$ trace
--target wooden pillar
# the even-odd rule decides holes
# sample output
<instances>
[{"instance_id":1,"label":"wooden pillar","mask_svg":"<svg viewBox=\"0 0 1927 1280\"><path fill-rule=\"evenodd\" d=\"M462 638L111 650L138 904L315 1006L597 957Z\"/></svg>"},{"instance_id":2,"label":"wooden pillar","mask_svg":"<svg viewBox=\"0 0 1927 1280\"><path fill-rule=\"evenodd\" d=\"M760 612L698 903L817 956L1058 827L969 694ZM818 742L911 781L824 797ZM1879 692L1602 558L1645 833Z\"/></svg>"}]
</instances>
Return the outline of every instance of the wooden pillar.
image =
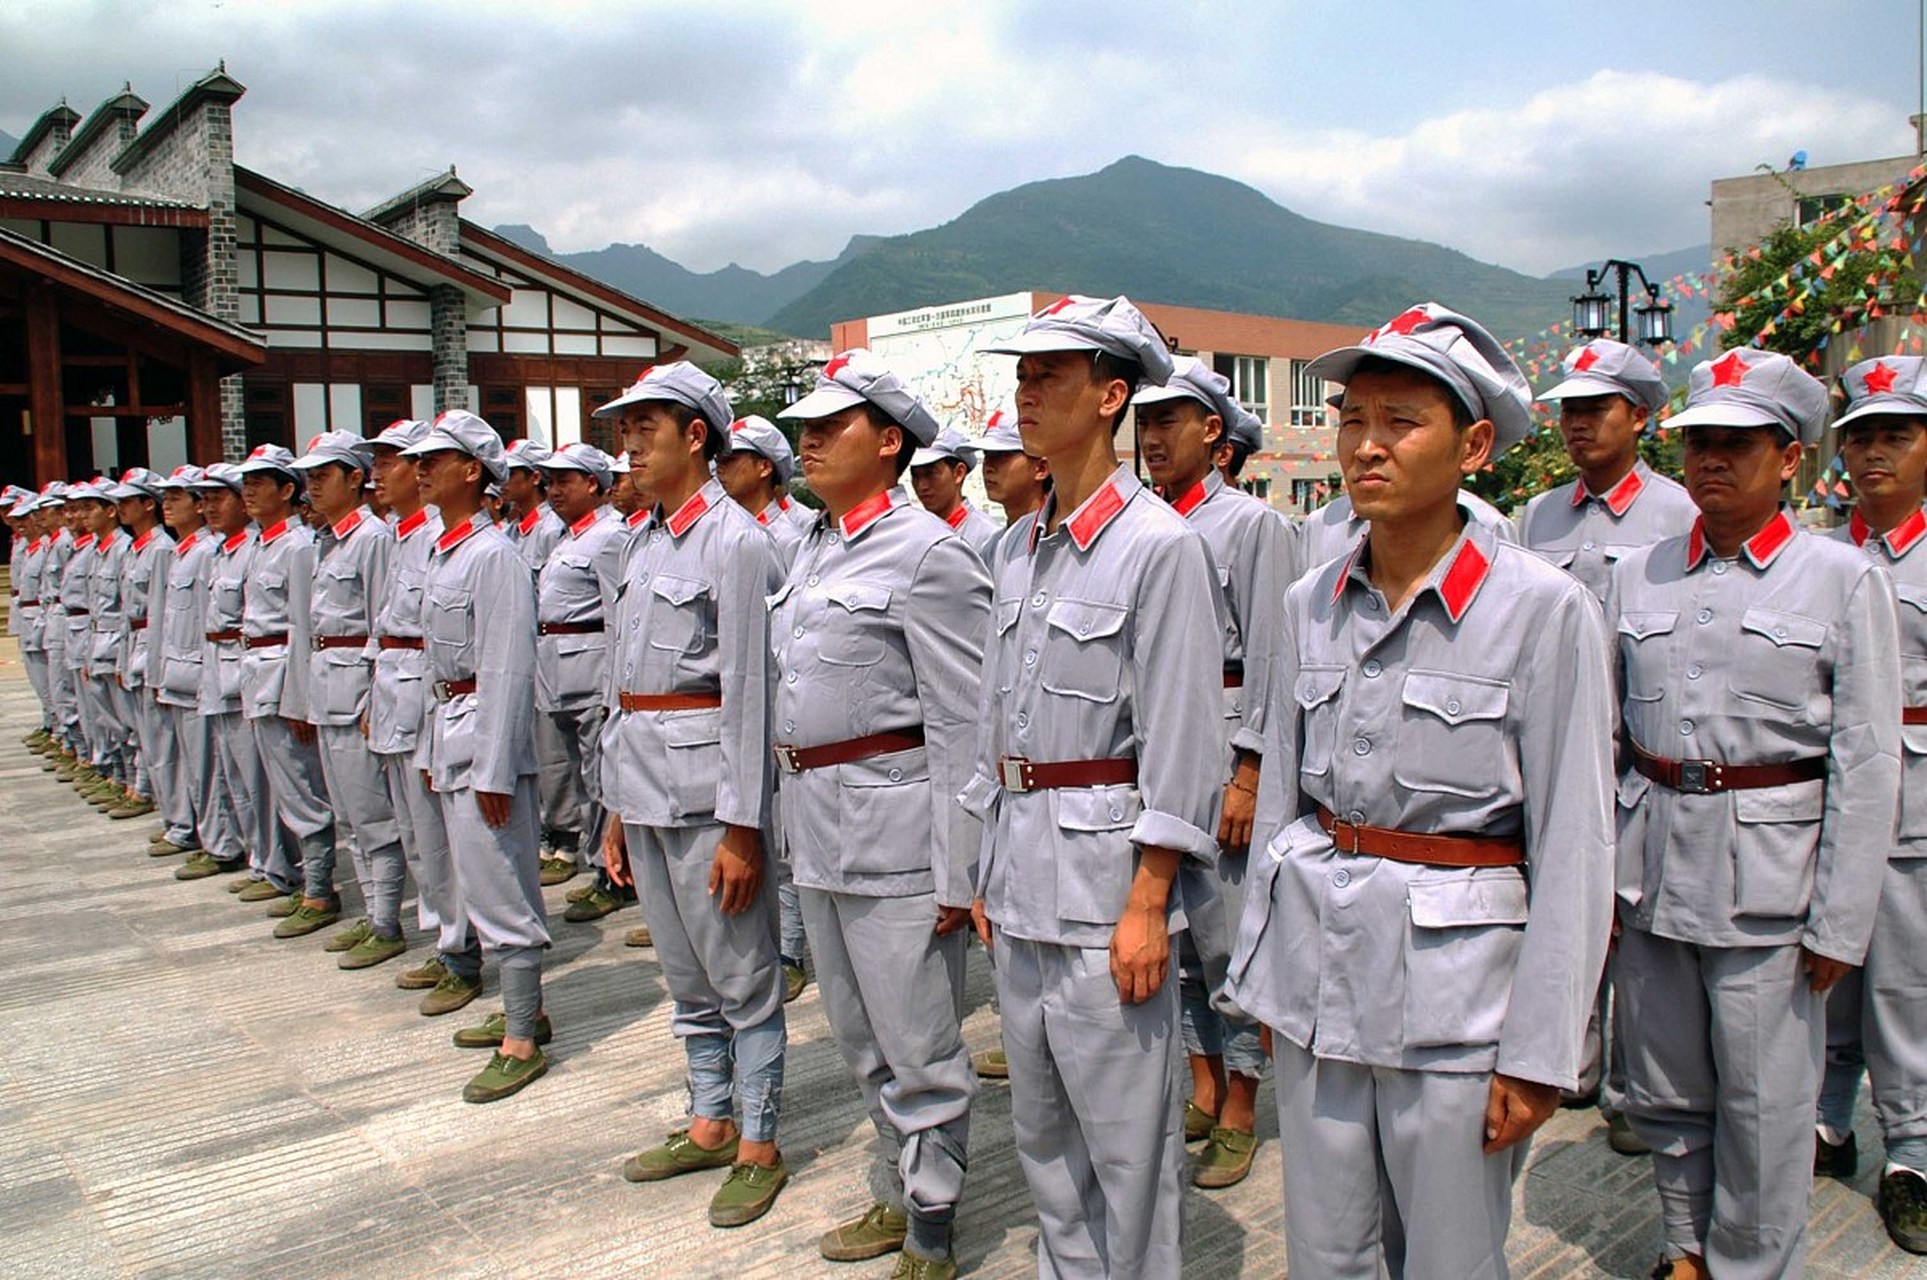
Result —
<instances>
[{"instance_id":1,"label":"wooden pillar","mask_svg":"<svg viewBox=\"0 0 1927 1280\"><path fill-rule=\"evenodd\" d=\"M223 459L220 379L212 354L198 349L190 353L188 369L188 406L187 449L189 460L196 465L204 466Z\"/></svg>"},{"instance_id":2,"label":"wooden pillar","mask_svg":"<svg viewBox=\"0 0 1927 1280\"><path fill-rule=\"evenodd\" d=\"M44 287L30 288L26 301L29 395L32 418L34 474L36 486L68 478L58 309L52 292Z\"/></svg>"}]
</instances>

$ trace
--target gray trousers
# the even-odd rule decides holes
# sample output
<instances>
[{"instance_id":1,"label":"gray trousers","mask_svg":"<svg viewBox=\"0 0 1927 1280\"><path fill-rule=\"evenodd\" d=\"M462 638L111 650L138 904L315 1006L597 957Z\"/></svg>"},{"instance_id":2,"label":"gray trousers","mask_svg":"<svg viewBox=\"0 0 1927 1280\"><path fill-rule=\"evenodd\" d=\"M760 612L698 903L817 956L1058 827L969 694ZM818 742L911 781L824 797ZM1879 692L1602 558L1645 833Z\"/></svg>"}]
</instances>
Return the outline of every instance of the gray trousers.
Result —
<instances>
[{"instance_id":1,"label":"gray trousers","mask_svg":"<svg viewBox=\"0 0 1927 1280\"><path fill-rule=\"evenodd\" d=\"M42 650L27 651L23 649L21 654L22 662L32 688L41 706L40 726L50 731L55 724L52 693L46 652Z\"/></svg>"},{"instance_id":2,"label":"gray trousers","mask_svg":"<svg viewBox=\"0 0 1927 1280\"><path fill-rule=\"evenodd\" d=\"M512 794L509 821L501 828L490 827L482 816L473 788L439 794L455 877L455 890L472 926L482 954L494 957L501 972L510 1037L531 1037L540 1007L540 975L543 953L550 941L540 889L539 845L534 777L521 777ZM511 999L512 993L523 991L533 979L532 998ZM459 964L449 964L450 969L470 977Z\"/></svg>"},{"instance_id":3,"label":"gray trousers","mask_svg":"<svg viewBox=\"0 0 1927 1280\"><path fill-rule=\"evenodd\" d=\"M937 938L935 894L900 897L866 897L802 887L798 898L816 962L817 983L832 1031L857 1082L884 1150L870 1178L875 1199L928 1220L949 1222L960 1197L967 1161L970 1112L978 1083L961 1032L966 929Z\"/></svg>"},{"instance_id":4,"label":"gray trousers","mask_svg":"<svg viewBox=\"0 0 1927 1280\"><path fill-rule=\"evenodd\" d=\"M1828 1088L1822 1090L1822 1120L1849 1129L1862 1065L1870 1079L1872 1100L1889 1161L1927 1174L1927 937L1927 859L1913 858L1888 861L1865 966L1837 984L1828 995L1827 1070ZM1836 1093L1837 1116L1829 1118L1828 1093Z\"/></svg>"},{"instance_id":5,"label":"gray trousers","mask_svg":"<svg viewBox=\"0 0 1927 1280\"><path fill-rule=\"evenodd\" d=\"M410 753L380 756L402 847L417 886L417 919L419 928L436 935L438 950L445 956L470 954L479 964L479 950L462 909L440 801L428 788Z\"/></svg>"},{"instance_id":6,"label":"gray trousers","mask_svg":"<svg viewBox=\"0 0 1927 1280\"><path fill-rule=\"evenodd\" d=\"M586 803L580 755L575 738L557 719L570 713L547 713L538 711L535 717L535 741L538 772L537 789L542 840L549 848L556 848L558 839L566 851L579 843L584 827Z\"/></svg>"},{"instance_id":7,"label":"gray trousers","mask_svg":"<svg viewBox=\"0 0 1927 1280\"><path fill-rule=\"evenodd\" d=\"M218 783L222 775L222 759L219 741L219 716L203 715L196 707L169 705L163 707L172 722L181 757L183 774L193 812L193 834L200 846L219 861L247 860L248 854L231 794Z\"/></svg>"},{"instance_id":8,"label":"gray trousers","mask_svg":"<svg viewBox=\"0 0 1927 1280\"><path fill-rule=\"evenodd\" d=\"M164 835L171 843L190 847L195 844L194 788L173 708L160 704L150 688L140 691L142 751L152 795L161 815Z\"/></svg>"},{"instance_id":9,"label":"gray trousers","mask_svg":"<svg viewBox=\"0 0 1927 1280\"><path fill-rule=\"evenodd\" d=\"M116 679L110 686L116 709L117 718L126 730L125 764L128 788L149 799L155 799L151 760L150 731L143 704L152 705L151 697L144 688L127 689Z\"/></svg>"},{"instance_id":10,"label":"gray trousers","mask_svg":"<svg viewBox=\"0 0 1927 1280\"><path fill-rule=\"evenodd\" d=\"M740 1110L743 1135L753 1141L773 1141L779 1116L787 1036L771 877L767 873L757 898L742 912L725 916L707 885L723 829L715 824L684 828L657 828L624 823L625 850L665 982L675 1003L670 1030L685 1043L692 1114L715 1119L729 1118L732 1100Z\"/></svg>"},{"instance_id":11,"label":"gray trousers","mask_svg":"<svg viewBox=\"0 0 1927 1280\"><path fill-rule=\"evenodd\" d=\"M210 812L213 804L225 804L235 818L237 830L256 878L266 878L282 890L293 891L302 884L301 872L289 842L277 821L254 729L239 710L210 717L214 725L214 766L206 779Z\"/></svg>"},{"instance_id":12,"label":"gray trousers","mask_svg":"<svg viewBox=\"0 0 1927 1280\"><path fill-rule=\"evenodd\" d=\"M334 822L316 743L302 743L296 738L288 721L277 715L267 715L247 720L254 737L274 821L280 828L275 841L285 849L287 837L293 837L301 852L301 883L305 896L321 901L335 898L335 847Z\"/></svg>"},{"instance_id":13,"label":"gray trousers","mask_svg":"<svg viewBox=\"0 0 1927 1280\"><path fill-rule=\"evenodd\" d=\"M405 860L387 775L357 724L316 726L317 742L326 791L337 826L351 838L353 865L370 923L378 935L389 938L400 936L399 914L405 879Z\"/></svg>"},{"instance_id":14,"label":"gray trousers","mask_svg":"<svg viewBox=\"0 0 1927 1280\"><path fill-rule=\"evenodd\" d=\"M124 766L125 730L119 721L112 690L112 677L105 679L93 676L80 677L76 675L89 751L87 756L97 771L117 781L124 781Z\"/></svg>"},{"instance_id":15,"label":"gray trousers","mask_svg":"<svg viewBox=\"0 0 1927 1280\"><path fill-rule=\"evenodd\" d=\"M1668 1248L1702 1254L1712 1274L1723 1280L1765 1280L1802 1275L1811 1186L1815 1106L1824 1050L1824 1000L1809 988L1798 947L1704 948L1625 927L1616 946L1614 983L1627 1067L1626 1117L1651 1149Z\"/></svg>"},{"instance_id":16,"label":"gray trousers","mask_svg":"<svg viewBox=\"0 0 1927 1280\"><path fill-rule=\"evenodd\" d=\"M1012 1116L1018 1156L1039 1215L1039 1277L1176 1277L1181 1269L1181 1185L1184 1172L1177 982L1167 980L1150 1000L1130 1006L1119 1001L1105 948L1082 949L1016 939L1000 931L994 935L996 979L1009 1072Z\"/></svg>"},{"instance_id":17,"label":"gray trousers","mask_svg":"<svg viewBox=\"0 0 1927 1280\"><path fill-rule=\"evenodd\" d=\"M1481 1151L1491 1074L1412 1071L1324 1059L1280 1037L1275 1040L1276 1081L1284 1171L1288 1272L1332 1280L1504 1277L1513 1181L1524 1167L1528 1142L1489 1157Z\"/></svg>"},{"instance_id":18,"label":"gray trousers","mask_svg":"<svg viewBox=\"0 0 1927 1280\"><path fill-rule=\"evenodd\" d=\"M64 645L47 648L45 657L54 726L57 737L71 750L77 750L82 743L78 698L75 686L79 674L67 666Z\"/></svg>"}]
</instances>

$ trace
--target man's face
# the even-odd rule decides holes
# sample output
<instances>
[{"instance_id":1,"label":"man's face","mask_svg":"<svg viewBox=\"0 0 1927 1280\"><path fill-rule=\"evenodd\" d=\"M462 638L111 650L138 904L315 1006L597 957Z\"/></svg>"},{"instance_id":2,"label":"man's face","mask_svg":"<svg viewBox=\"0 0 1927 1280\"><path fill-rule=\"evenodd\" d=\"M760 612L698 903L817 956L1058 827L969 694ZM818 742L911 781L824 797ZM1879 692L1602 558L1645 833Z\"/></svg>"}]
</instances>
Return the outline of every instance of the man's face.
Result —
<instances>
[{"instance_id":1,"label":"man's face","mask_svg":"<svg viewBox=\"0 0 1927 1280\"><path fill-rule=\"evenodd\" d=\"M1043 481L1048 472L1048 465L1041 459L1031 457L1019 450L986 452L981 468L987 499L1002 506L1017 505L1026 509L1042 499Z\"/></svg>"},{"instance_id":2,"label":"man's face","mask_svg":"<svg viewBox=\"0 0 1927 1280\"><path fill-rule=\"evenodd\" d=\"M414 459L402 456L397 449L381 446L375 449L374 472L374 489L377 500L390 509L405 506L412 507L420 501L420 491L416 465Z\"/></svg>"},{"instance_id":3,"label":"man's face","mask_svg":"<svg viewBox=\"0 0 1927 1280\"><path fill-rule=\"evenodd\" d=\"M910 470L913 491L925 509L941 517L948 517L962 501L962 486L969 469L962 461L945 458L932 463L913 466Z\"/></svg>"},{"instance_id":4,"label":"man's face","mask_svg":"<svg viewBox=\"0 0 1927 1280\"><path fill-rule=\"evenodd\" d=\"M632 482L632 478L627 472L616 475L611 491L611 503L625 518L648 505Z\"/></svg>"},{"instance_id":5,"label":"man's face","mask_svg":"<svg viewBox=\"0 0 1927 1280\"><path fill-rule=\"evenodd\" d=\"M1440 381L1417 371L1402 368L1357 374L1346 387L1340 414L1336 453L1356 515L1369 521L1399 520L1428 510L1443 502L1455 502L1461 479L1485 464L1492 442L1492 424L1480 421L1462 430L1455 427L1452 395Z\"/></svg>"},{"instance_id":6,"label":"man's face","mask_svg":"<svg viewBox=\"0 0 1927 1280\"><path fill-rule=\"evenodd\" d=\"M586 472L568 469L551 471L548 499L552 508L565 525L573 526L576 522L602 505L605 495L597 487L594 477Z\"/></svg>"},{"instance_id":7,"label":"man's face","mask_svg":"<svg viewBox=\"0 0 1927 1280\"><path fill-rule=\"evenodd\" d=\"M1919 419L1884 415L1852 421L1844 430L1840 451L1855 488L1861 496L1878 500L1908 499L1917 505L1927 484L1927 424Z\"/></svg>"},{"instance_id":8,"label":"man's face","mask_svg":"<svg viewBox=\"0 0 1927 1280\"><path fill-rule=\"evenodd\" d=\"M176 532L184 532L190 530L198 524L200 519L200 506L192 492L183 488L172 488L162 491L162 516L168 527Z\"/></svg>"},{"instance_id":9,"label":"man's face","mask_svg":"<svg viewBox=\"0 0 1927 1280\"><path fill-rule=\"evenodd\" d=\"M1120 380L1097 381L1091 352L1070 351L1026 354L1019 358L1017 369L1018 388L1015 399L1019 417L1019 429L1027 452L1047 458L1077 444L1097 428L1108 432L1110 415L1120 410L1131 389Z\"/></svg>"},{"instance_id":10,"label":"man's face","mask_svg":"<svg viewBox=\"0 0 1927 1280\"><path fill-rule=\"evenodd\" d=\"M204 497L204 510L209 522L222 533L230 535L245 529L249 521L249 515L242 497L225 485L218 488L207 491Z\"/></svg>"},{"instance_id":11,"label":"man's face","mask_svg":"<svg viewBox=\"0 0 1927 1280\"><path fill-rule=\"evenodd\" d=\"M341 519L361 505L362 474L358 469L350 470L338 463L328 463L309 470L307 474L309 498L315 510L331 522Z\"/></svg>"},{"instance_id":12,"label":"man's face","mask_svg":"<svg viewBox=\"0 0 1927 1280\"><path fill-rule=\"evenodd\" d=\"M86 524L86 531L94 533L98 537L103 537L113 532L118 526L117 510L114 503L95 500L85 500L80 504L84 509Z\"/></svg>"},{"instance_id":13,"label":"man's face","mask_svg":"<svg viewBox=\"0 0 1927 1280\"><path fill-rule=\"evenodd\" d=\"M646 401L626 408L621 419L622 442L629 455L631 475L642 490L652 495L662 491L675 491L687 483L690 467L699 465L700 445L695 439L694 423L686 429L679 426L675 413L665 403Z\"/></svg>"},{"instance_id":14,"label":"man's face","mask_svg":"<svg viewBox=\"0 0 1927 1280\"><path fill-rule=\"evenodd\" d=\"M1195 482L1211 469L1213 448L1222 435L1222 420L1195 400L1184 398L1139 405L1136 410L1139 454L1154 484L1165 490L1168 497L1181 496L1172 492L1173 486Z\"/></svg>"},{"instance_id":15,"label":"man's face","mask_svg":"<svg viewBox=\"0 0 1927 1280\"><path fill-rule=\"evenodd\" d=\"M116 513L119 523L134 529L147 524L148 504L151 500L146 498L126 498L117 500Z\"/></svg>"},{"instance_id":16,"label":"man's face","mask_svg":"<svg viewBox=\"0 0 1927 1280\"><path fill-rule=\"evenodd\" d=\"M772 487L774 467L767 459L749 449L737 449L723 455L717 462L717 478L731 498L754 513L759 511L767 504L765 496Z\"/></svg>"},{"instance_id":17,"label":"man's face","mask_svg":"<svg viewBox=\"0 0 1927 1280\"><path fill-rule=\"evenodd\" d=\"M417 467L422 495L427 502L440 506L447 505L461 507L472 501L471 495L480 478L481 463L457 450L447 449L416 456Z\"/></svg>"},{"instance_id":18,"label":"man's face","mask_svg":"<svg viewBox=\"0 0 1927 1280\"><path fill-rule=\"evenodd\" d=\"M542 500L535 473L525 468L511 468L502 486L503 500L519 514L525 514L536 507Z\"/></svg>"},{"instance_id":19,"label":"man's face","mask_svg":"<svg viewBox=\"0 0 1927 1280\"><path fill-rule=\"evenodd\" d=\"M1560 430L1569 458L1584 472L1630 467L1636 455L1638 439L1647 422L1648 413L1644 406L1636 406L1626 397L1614 394L1566 398L1561 403Z\"/></svg>"},{"instance_id":20,"label":"man's face","mask_svg":"<svg viewBox=\"0 0 1927 1280\"><path fill-rule=\"evenodd\" d=\"M249 516L265 529L289 515L293 505L293 484L278 472L251 472L242 478L242 498Z\"/></svg>"},{"instance_id":21,"label":"man's face","mask_svg":"<svg viewBox=\"0 0 1927 1280\"><path fill-rule=\"evenodd\" d=\"M828 501L859 501L863 496L858 490L870 488L887 472L894 479L894 461L890 461L907 443L900 426L877 427L860 404L828 416L807 421L798 440L799 463L812 488Z\"/></svg>"},{"instance_id":22,"label":"man's face","mask_svg":"<svg viewBox=\"0 0 1927 1280\"><path fill-rule=\"evenodd\" d=\"M1786 481L1794 475L1802 449L1773 427L1688 426L1684 433L1684 477L1689 494L1705 515L1716 519L1755 520L1763 526L1779 505Z\"/></svg>"}]
</instances>

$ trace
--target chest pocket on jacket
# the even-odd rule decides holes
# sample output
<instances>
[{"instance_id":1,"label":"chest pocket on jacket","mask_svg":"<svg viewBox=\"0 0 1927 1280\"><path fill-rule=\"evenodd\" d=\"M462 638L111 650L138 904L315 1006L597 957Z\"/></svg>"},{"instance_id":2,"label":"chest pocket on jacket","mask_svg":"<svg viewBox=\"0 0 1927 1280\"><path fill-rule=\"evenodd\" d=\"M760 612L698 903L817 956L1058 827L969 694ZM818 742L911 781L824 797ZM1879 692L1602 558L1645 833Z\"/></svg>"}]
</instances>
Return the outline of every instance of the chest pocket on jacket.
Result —
<instances>
[{"instance_id":1,"label":"chest pocket on jacket","mask_svg":"<svg viewBox=\"0 0 1927 1280\"><path fill-rule=\"evenodd\" d=\"M358 615L365 606L366 593L357 567L342 557L322 563L316 574L317 593L336 617L353 617Z\"/></svg>"},{"instance_id":2,"label":"chest pocket on jacket","mask_svg":"<svg viewBox=\"0 0 1927 1280\"><path fill-rule=\"evenodd\" d=\"M703 581L658 573L650 582L650 590L661 603L651 610L644 627L650 646L657 649L689 654L700 653L709 641L709 584Z\"/></svg>"},{"instance_id":3,"label":"chest pocket on jacket","mask_svg":"<svg viewBox=\"0 0 1927 1280\"><path fill-rule=\"evenodd\" d=\"M1625 673L1627 700L1635 702L1658 701L1665 693L1666 656L1663 645L1651 645L1646 642L1673 633L1677 625L1678 611L1631 611L1620 614L1616 627Z\"/></svg>"},{"instance_id":4,"label":"chest pocket on jacket","mask_svg":"<svg viewBox=\"0 0 1927 1280\"><path fill-rule=\"evenodd\" d=\"M428 594L424 610L424 629L427 636L435 645L463 651L470 645L472 637L472 595L470 591L453 587L440 587Z\"/></svg>"},{"instance_id":5,"label":"chest pocket on jacket","mask_svg":"<svg viewBox=\"0 0 1927 1280\"><path fill-rule=\"evenodd\" d=\"M1303 775L1322 776L1330 772L1336 741L1339 708L1337 696L1345 681L1346 669L1341 666L1300 668L1294 687L1294 695L1303 723L1303 745L1301 750L1300 771Z\"/></svg>"},{"instance_id":6,"label":"chest pocket on jacket","mask_svg":"<svg viewBox=\"0 0 1927 1280\"><path fill-rule=\"evenodd\" d=\"M1392 771L1395 779L1407 788L1483 798L1515 785L1516 769L1507 750L1504 729L1510 690L1505 682L1462 675L1414 670L1407 675L1402 693L1404 712Z\"/></svg>"},{"instance_id":7,"label":"chest pocket on jacket","mask_svg":"<svg viewBox=\"0 0 1927 1280\"><path fill-rule=\"evenodd\" d=\"M1741 637L1727 667L1731 690L1741 698L1783 711L1802 710L1819 687L1819 651L1826 641L1827 627L1822 622L1797 614L1762 608L1751 608L1741 618ZM1735 708L1745 715L1746 708Z\"/></svg>"},{"instance_id":8,"label":"chest pocket on jacket","mask_svg":"<svg viewBox=\"0 0 1927 1280\"><path fill-rule=\"evenodd\" d=\"M1111 703L1119 697L1123 663L1123 628L1129 610L1124 605L1061 599L1048 612L1040 683L1051 693L1102 703Z\"/></svg>"},{"instance_id":9,"label":"chest pocket on jacket","mask_svg":"<svg viewBox=\"0 0 1927 1280\"><path fill-rule=\"evenodd\" d=\"M820 640L819 654L824 662L837 666L866 667L874 665L884 657L887 647L884 633L888 630L891 590L878 584L854 581L831 584L822 589L831 606L824 611L822 624L826 633Z\"/></svg>"}]
</instances>

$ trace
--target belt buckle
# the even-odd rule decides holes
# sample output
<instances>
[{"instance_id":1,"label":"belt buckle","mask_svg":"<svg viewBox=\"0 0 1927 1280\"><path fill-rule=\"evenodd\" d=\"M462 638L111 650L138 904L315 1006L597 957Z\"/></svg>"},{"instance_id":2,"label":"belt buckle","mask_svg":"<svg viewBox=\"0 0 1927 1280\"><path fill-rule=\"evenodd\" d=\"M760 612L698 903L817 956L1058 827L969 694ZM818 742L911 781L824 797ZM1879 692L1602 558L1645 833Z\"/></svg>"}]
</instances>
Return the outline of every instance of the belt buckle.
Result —
<instances>
[{"instance_id":1,"label":"belt buckle","mask_svg":"<svg viewBox=\"0 0 1927 1280\"><path fill-rule=\"evenodd\" d=\"M1001 757L998 765L1001 783L1005 791L1013 793L1026 793L1031 790L1030 769L1031 763L1027 758L1015 757Z\"/></svg>"},{"instance_id":2,"label":"belt buckle","mask_svg":"<svg viewBox=\"0 0 1927 1280\"><path fill-rule=\"evenodd\" d=\"M442 680L432 682L431 689L439 703L445 703L451 700L452 696L449 691L449 682Z\"/></svg>"},{"instance_id":3,"label":"belt buckle","mask_svg":"<svg viewBox=\"0 0 1927 1280\"><path fill-rule=\"evenodd\" d=\"M314 652L320 652L324 648L323 641L323 637L319 634L311 635L311 650Z\"/></svg>"},{"instance_id":4,"label":"belt buckle","mask_svg":"<svg viewBox=\"0 0 1927 1280\"><path fill-rule=\"evenodd\" d=\"M1681 760L1679 768L1679 791L1688 794L1710 794L1714 791L1710 784L1711 762L1700 760Z\"/></svg>"},{"instance_id":5,"label":"belt buckle","mask_svg":"<svg viewBox=\"0 0 1927 1280\"><path fill-rule=\"evenodd\" d=\"M777 763L780 770L785 773L794 774L801 771L798 756L798 748L788 744L773 744L773 752Z\"/></svg>"},{"instance_id":6,"label":"belt buckle","mask_svg":"<svg viewBox=\"0 0 1927 1280\"><path fill-rule=\"evenodd\" d=\"M1360 824L1349 821L1334 814L1330 835L1335 851L1356 855L1360 852ZM1351 834L1351 843L1349 848L1345 847L1343 836L1348 829Z\"/></svg>"}]
</instances>

